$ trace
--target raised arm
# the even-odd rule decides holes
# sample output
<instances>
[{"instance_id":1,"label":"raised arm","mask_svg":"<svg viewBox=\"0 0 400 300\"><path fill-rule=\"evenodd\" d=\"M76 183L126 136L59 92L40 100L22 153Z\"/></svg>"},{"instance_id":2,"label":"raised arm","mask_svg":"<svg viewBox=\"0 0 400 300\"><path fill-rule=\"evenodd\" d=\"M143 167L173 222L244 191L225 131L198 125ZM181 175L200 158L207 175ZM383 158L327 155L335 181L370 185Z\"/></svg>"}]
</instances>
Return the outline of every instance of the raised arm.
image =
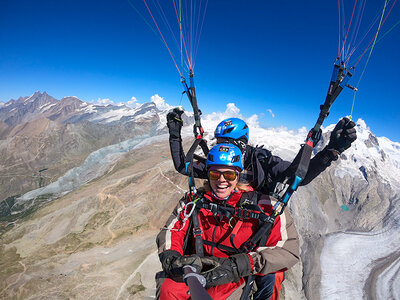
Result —
<instances>
[{"instance_id":1,"label":"raised arm","mask_svg":"<svg viewBox=\"0 0 400 300\"><path fill-rule=\"evenodd\" d=\"M183 114L183 110L176 108L167 114L167 124L169 131L169 140L171 155L175 169L181 174L186 175L185 156L184 150L182 145L181 130L183 123L181 116ZM200 162L193 164L193 172L195 177L198 178L206 179L207 177L205 166L203 163Z\"/></svg>"}]
</instances>

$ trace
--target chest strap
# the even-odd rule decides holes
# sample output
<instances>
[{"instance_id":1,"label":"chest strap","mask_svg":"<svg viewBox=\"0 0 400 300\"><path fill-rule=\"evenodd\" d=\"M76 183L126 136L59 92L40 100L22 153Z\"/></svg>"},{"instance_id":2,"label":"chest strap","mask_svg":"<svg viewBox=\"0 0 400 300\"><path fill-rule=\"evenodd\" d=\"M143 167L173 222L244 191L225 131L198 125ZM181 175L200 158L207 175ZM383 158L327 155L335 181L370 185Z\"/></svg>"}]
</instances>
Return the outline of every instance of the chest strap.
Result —
<instances>
[{"instance_id":1,"label":"chest strap","mask_svg":"<svg viewBox=\"0 0 400 300\"><path fill-rule=\"evenodd\" d=\"M244 253L252 251L260 245L265 245L268 238L276 217L265 214L263 210L257 205L259 194L260 193L253 192L244 194L246 197L242 197L239 202L240 206L236 208L228 204L219 204L213 203L204 197L196 203L196 207L192 215L193 225L193 234L195 238L195 242L196 254L200 256L204 256L204 244L211 246L230 253ZM202 236L203 232L200 226L199 217L199 212L202 208L211 212L216 216L225 216L230 220L237 217L237 221L230 236L231 247L217 243L213 241L203 240ZM255 234L239 248L237 248L234 242L234 238L239 231L245 219L256 219L260 221L260 224L259 228Z\"/></svg>"}]
</instances>

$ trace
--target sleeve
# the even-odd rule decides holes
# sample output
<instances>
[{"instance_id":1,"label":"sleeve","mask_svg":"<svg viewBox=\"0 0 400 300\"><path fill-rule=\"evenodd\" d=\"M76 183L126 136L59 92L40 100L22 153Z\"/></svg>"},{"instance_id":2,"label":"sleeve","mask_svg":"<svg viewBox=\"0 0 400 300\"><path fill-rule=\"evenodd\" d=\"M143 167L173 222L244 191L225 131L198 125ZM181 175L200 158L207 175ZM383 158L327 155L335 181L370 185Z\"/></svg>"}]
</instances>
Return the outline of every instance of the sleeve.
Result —
<instances>
[{"instance_id":1,"label":"sleeve","mask_svg":"<svg viewBox=\"0 0 400 300\"><path fill-rule=\"evenodd\" d=\"M248 253L252 267L252 274L265 274L288 269L295 265L299 260L299 240L296 228L295 227L294 222L287 208L281 215L277 217L274 224L266 244L264 247L259 247L253 252ZM263 197L259 200L262 201Z\"/></svg>"},{"instance_id":2,"label":"sleeve","mask_svg":"<svg viewBox=\"0 0 400 300\"><path fill-rule=\"evenodd\" d=\"M190 220L184 217L184 210L186 201L185 198L182 198L177 205L168 219L165 225L161 230L157 236L156 241L159 255L165 251L172 250L180 253L180 255L183 255L183 248L185 240L185 237L189 227Z\"/></svg>"},{"instance_id":3,"label":"sleeve","mask_svg":"<svg viewBox=\"0 0 400 300\"><path fill-rule=\"evenodd\" d=\"M261 190L264 186L269 190L273 190L277 182L283 182L286 177L287 170L291 163L271 154L271 152L263 148L252 148L249 146L250 149L246 151L246 158L245 165L251 164L253 167L253 175L257 182L256 189Z\"/></svg>"},{"instance_id":4,"label":"sleeve","mask_svg":"<svg viewBox=\"0 0 400 300\"><path fill-rule=\"evenodd\" d=\"M185 156L185 155L182 144L182 140L181 136L177 137L170 135L169 140L171 155L175 169L180 173L183 175L186 175ZM193 166L193 172L195 177L198 178L207 179L206 165L200 162L198 163L194 163Z\"/></svg>"},{"instance_id":5,"label":"sleeve","mask_svg":"<svg viewBox=\"0 0 400 300\"><path fill-rule=\"evenodd\" d=\"M328 167L330 166L332 161L337 160L338 157L331 151L325 148L316 154L310 161L308 169L306 175L302 181L301 180L300 186L307 185L320 174ZM280 163L279 169L273 173L277 178L276 182L282 182L286 177L290 178L294 175L298 167L300 159L301 149L295 158L292 163L287 162L283 161L287 164Z\"/></svg>"},{"instance_id":6,"label":"sleeve","mask_svg":"<svg viewBox=\"0 0 400 300\"><path fill-rule=\"evenodd\" d=\"M336 155L325 147L322 151L319 152L311 159L309 167L306 175L302 182L301 181L300 185L306 185L309 183L321 173L328 167L330 166L332 161L338 160L338 156Z\"/></svg>"},{"instance_id":7,"label":"sleeve","mask_svg":"<svg viewBox=\"0 0 400 300\"><path fill-rule=\"evenodd\" d=\"M290 162L281 159L280 157L272 155L269 159L268 162L269 165L271 170L271 178L273 182L283 182L286 176L286 171L290 165Z\"/></svg>"}]
</instances>

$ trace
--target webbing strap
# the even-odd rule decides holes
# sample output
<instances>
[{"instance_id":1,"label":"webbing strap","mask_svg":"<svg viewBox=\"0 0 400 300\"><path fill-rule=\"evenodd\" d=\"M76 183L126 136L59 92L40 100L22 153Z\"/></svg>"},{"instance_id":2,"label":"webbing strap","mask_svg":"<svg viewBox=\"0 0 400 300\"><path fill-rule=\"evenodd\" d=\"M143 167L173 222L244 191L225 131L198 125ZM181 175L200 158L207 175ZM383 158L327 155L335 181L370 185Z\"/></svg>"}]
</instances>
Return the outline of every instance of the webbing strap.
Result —
<instances>
[{"instance_id":1,"label":"webbing strap","mask_svg":"<svg viewBox=\"0 0 400 300\"><path fill-rule=\"evenodd\" d=\"M275 211L275 215L282 213L290 198L297 189L302 180L304 179L308 171L310 161L313 148L319 139L320 135L320 128L326 118L329 114L329 111L333 103L347 84L352 75L350 72L346 72L343 62L339 62L335 61L334 67L326 98L324 103L320 108L321 110L315 126L310 130L307 136L305 144L303 145L295 159L290 166L291 169L295 169L294 175L291 177L289 185L284 194L275 205L273 209ZM278 209L280 205L282 206L279 212Z\"/></svg>"},{"instance_id":2,"label":"webbing strap","mask_svg":"<svg viewBox=\"0 0 400 300\"><path fill-rule=\"evenodd\" d=\"M241 219L239 219L236 223L234 228L230 236L230 242L233 248L237 250L238 250L235 244L234 243L234 239L236 235L241 227L243 223L243 220Z\"/></svg>"},{"instance_id":3,"label":"webbing strap","mask_svg":"<svg viewBox=\"0 0 400 300\"><path fill-rule=\"evenodd\" d=\"M255 205L243 204L243 207L233 207L229 205L220 205L215 203L209 202L205 202L203 197L201 200L197 201L196 206L198 208L203 208L210 211L216 215L221 215L225 216L230 219L234 217L240 220L251 219L257 219L262 222L266 222L268 220L269 216L264 213L259 206Z\"/></svg>"},{"instance_id":4,"label":"webbing strap","mask_svg":"<svg viewBox=\"0 0 400 300\"><path fill-rule=\"evenodd\" d=\"M208 151L208 148L206 143L204 139L203 138L199 138L194 141L194 142L189 150L186 155L185 161L186 173L189 179L189 189L192 196L196 193L193 170L193 165L194 153L198 146L200 145L203 150L203 152ZM207 152L206 156L209 153Z\"/></svg>"},{"instance_id":5,"label":"webbing strap","mask_svg":"<svg viewBox=\"0 0 400 300\"><path fill-rule=\"evenodd\" d=\"M198 107L197 102L196 91L194 83L194 78L192 68L189 73L190 87L188 86L184 77L181 77L181 82L184 88L184 91L187 95L193 109L195 122L193 130L195 136L195 140L188 152L186 156L185 162L186 172L189 178L189 187L190 195L193 196L197 193L194 180L193 167L194 152L200 144L204 154L207 156L209 152L206 142L203 138L204 131L201 125L200 117L201 113Z\"/></svg>"},{"instance_id":6,"label":"webbing strap","mask_svg":"<svg viewBox=\"0 0 400 300\"><path fill-rule=\"evenodd\" d=\"M198 210L196 207L192 215L193 225L193 235L195 239L195 246L196 254L201 257L204 257L203 240L202 236L203 232L200 226Z\"/></svg>"},{"instance_id":7,"label":"webbing strap","mask_svg":"<svg viewBox=\"0 0 400 300\"><path fill-rule=\"evenodd\" d=\"M257 246L261 245L265 245L270 235L271 230L275 221L276 216L270 216L267 222L263 222L257 231L251 238L250 240L244 243L240 249L241 252L244 253L250 252L254 250Z\"/></svg>"},{"instance_id":8,"label":"webbing strap","mask_svg":"<svg viewBox=\"0 0 400 300\"><path fill-rule=\"evenodd\" d=\"M203 243L206 245L217 248L221 250L225 251L229 253L233 253L237 254L241 253L238 249L217 243L211 241L205 240L203 240Z\"/></svg>"},{"instance_id":9,"label":"webbing strap","mask_svg":"<svg viewBox=\"0 0 400 300\"><path fill-rule=\"evenodd\" d=\"M319 132L321 126L326 118L329 114L330 108L345 86L346 86L352 75L352 74L349 70L347 73L343 62L336 62L334 63L334 67L326 98L324 103L321 107L320 113L316 123L314 127L310 132L312 132L312 138L315 139L315 135Z\"/></svg>"},{"instance_id":10,"label":"webbing strap","mask_svg":"<svg viewBox=\"0 0 400 300\"><path fill-rule=\"evenodd\" d=\"M221 245L217 243L204 240L201 241L201 250L203 248L203 244L209 245L233 253L245 253L254 250L259 245L265 244L269 236L272 227L275 221L276 216L269 216L263 212L263 210L256 204L258 199L259 193L254 192L254 193L243 194L246 196L240 199L239 203L241 206L236 208L227 204L221 205L206 201L207 199L203 197L196 202L196 208L192 216L193 220L194 230L198 233L201 231L194 228L200 228L200 225L196 226L199 221L198 213L201 208L211 211L214 215L225 216L230 219L234 217L238 219L231 233L230 238L231 247ZM234 242L235 237L239 231L245 219L258 219L260 222L260 226L256 233L251 238L251 239L243 244L240 249L237 248ZM197 244L200 245L200 241L196 240L196 245L196 249L200 248Z\"/></svg>"},{"instance_id":11,"label":"webbing strap","mask_svg":"<svg viewBox=\"0 0 400 300\"><path fill-rule=\"evenodd\" d=\"M203 136L204 131L201 125L200 117L201 113L201 112L198 107L196 93L196 91L194 83L194 75L192 70L191 69L189 73L190 87L188 86L186 81L184 77L181 77L181 82L183 85L185 91L184 91L187 95L193 109L195 122L193 131L195 136L195 138L199 138Z\"/></svg>"}]
</instances>

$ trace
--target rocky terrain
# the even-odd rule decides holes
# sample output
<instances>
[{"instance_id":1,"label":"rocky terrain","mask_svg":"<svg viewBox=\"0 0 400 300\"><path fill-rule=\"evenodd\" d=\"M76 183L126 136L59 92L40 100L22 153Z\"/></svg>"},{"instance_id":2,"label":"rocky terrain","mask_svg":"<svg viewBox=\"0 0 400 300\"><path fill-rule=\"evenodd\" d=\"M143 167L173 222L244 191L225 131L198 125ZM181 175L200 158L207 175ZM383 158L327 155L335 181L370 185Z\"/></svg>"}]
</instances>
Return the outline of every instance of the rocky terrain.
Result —
<instances>
[{"instance_id":1,"label":"rocky terrain","mask_svg":"<svg viewBox=\"0 0 400 300\"><path fill-rule=\"evenodd\" d=\"M179 196L183 195L186 184L185 177L176 175L169 157L167 143L163 141L128 153L111 168L107 174L55 201L49 203L24 219L8 225L14 227L2 236L0 278L0 296L9 299L57 299L66 298L87 299L91 298L102 299L139 299L138 295L146 296L154 294L154 272L160 268L156 254L155 237Z\"/></svg>"},{"instance_id":2,"label":"rocky terrain","mask_svg":"<svg viewBox=\"0 0 400 300\"><path fill-rule=\"evenodd\" d=\"M162 131L158 126L162 114L154 103L147 103L135 109L124 106L99 106L84 102L75 97L68 97L58 100L45 93L37 92L31 96L10 101L0 108L0 187L0 216L8 211L6 206L1 204L6 198L20 195L30 190L44 186L54 181L73 167L79 166L90 153L106 146L116 144L127 139L144 135L151 133L156 134Z\"/></svg>"},{"instance_id":3,"label":"rocky terrain","mask_svg":"<svg viewBox=\"0 0 400 300\"><path fill-rule=\"evenodd\" d=\"M53 183L15 198L9 210L1 219L0 268L0 297L7 299L153 299L155 294L154 275L160 268L156 252L155 237L179 198L187 190L187 178L174 171L170 157L167 134L133 139L100 149L83 160L63 176L55 178ZM359 120L357 127L358 139L351 149L342 154L340 159L310 184L299 188L288 205L300 234L301 246L301 262L289 271L281 299L339 299L349 297L357 299L396 299L398 294L400 237L400 216L398 208L400 195L400 144L373 135L363 121ZM289 160L293 158L305 135L303 131L293 132L280 129L266 129L251 127L251 140L253 144L263 144L277 155ZM204 116L207 132L211 132L220 115ZM322 149L329 139L330 125L325 131L317 150ZM184 131L186 150L192 141L190 125Z\"/></svg>"}]
</instances>

